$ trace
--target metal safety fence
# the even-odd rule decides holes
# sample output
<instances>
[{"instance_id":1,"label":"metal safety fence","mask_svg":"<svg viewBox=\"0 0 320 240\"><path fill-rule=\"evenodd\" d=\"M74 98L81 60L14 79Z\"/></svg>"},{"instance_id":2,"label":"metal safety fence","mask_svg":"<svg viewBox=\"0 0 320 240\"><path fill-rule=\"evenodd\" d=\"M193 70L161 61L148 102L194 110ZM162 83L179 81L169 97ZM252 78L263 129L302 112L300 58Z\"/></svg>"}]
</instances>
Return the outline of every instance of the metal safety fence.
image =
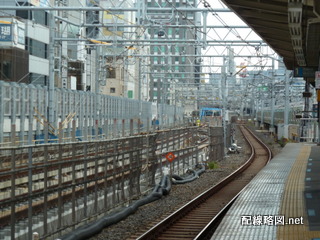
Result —
<instances>
[{"instance_id":1,"label":"metal safety fence","mask_svg":"<svg viewBox=\"0 0 320 240\"><path fill-rule=\"evenodd\" d=\"M1 213L0 234L0 239L33 239L32 233L37 232L41 239L55 239L81 225L86 224L106 214L117 207L129 204L133 201L152 189L162 176L164 168L170 169L171 174L184 174L186 170L206 161L219 161L223 159L223 128L186 127L158 131L154 133L107 140L86 141L61 144L49 144L9 147L2 148L0 155L0 179L1 183L0 200ZM169 162L166 158L167 153L174 155L173 161Z\"/></svg>"}]
</instances>

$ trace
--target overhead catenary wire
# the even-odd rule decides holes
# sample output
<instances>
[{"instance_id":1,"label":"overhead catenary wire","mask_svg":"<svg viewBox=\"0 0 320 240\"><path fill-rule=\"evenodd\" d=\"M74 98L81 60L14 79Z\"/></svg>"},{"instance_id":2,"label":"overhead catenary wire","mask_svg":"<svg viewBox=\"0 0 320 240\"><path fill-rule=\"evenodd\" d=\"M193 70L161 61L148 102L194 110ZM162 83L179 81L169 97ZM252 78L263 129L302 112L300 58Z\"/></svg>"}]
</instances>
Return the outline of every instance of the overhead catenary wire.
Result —
<instances>
[{"instance_id":1,"label":"overhead catenary wire","mask_svg":"<svg viewBox=\"0 0 320 240\"><path fill-rule=\"evenodd\" d=\"M125 49L124 51L119 54L120 56L124 54L125 52L126 54L126 52L129 48ZM198 29L195 24L191 21L189 22L193 23L193 27L194 26L196 30ZM182 12L175 7L176 8L174 9L180 13ZM146 31L146 28L144 28L143 33ZM139 42L136 44L141 44ZM99 5L101 8L100 4ZM184 14L183 16L185 16ZM201 33L203 33L202 31ZM206 32L205 34L207 34ZM99 43L98 41L97 43ZM79 49L78 51L80 51ZM123 21L123 18L122 19Z\"/></svg>"},{"instance_id":2,"label":"overhead catenary wire","mask_svg":"<svg viewBox=\"0 0 320 240\"><path fill-rule=\"evenodd\" d=\"M257 53L257 55L259 55L256 46L252 46L246 39L243 39L237 31L227 25L224 21L212 8L209 3L204 0L201 0L201 1L204 5L213 15L213 16L217 16L217 19L227 28L239 39L245 43L249 46L254 47ZM178 9L171 3L167 0L165 1L172 5L171 6L175 8L176 11L182 13L180 14L184 14ZM206 34L207 38L209 38L213 40L216 40L207 34L211 30L209 29L207 33L204 33L202 30L201 33ZM195 28L197 26L191 21L186 18ZM238 55L238 54L231 49L231 51L233 51L233 54ZM222 44L220 45L225 47L225 45ZM217 34L218 36L220 35L218 34ZM217 70L218 72L218 69Z\"/></svg>"}]
</instances>

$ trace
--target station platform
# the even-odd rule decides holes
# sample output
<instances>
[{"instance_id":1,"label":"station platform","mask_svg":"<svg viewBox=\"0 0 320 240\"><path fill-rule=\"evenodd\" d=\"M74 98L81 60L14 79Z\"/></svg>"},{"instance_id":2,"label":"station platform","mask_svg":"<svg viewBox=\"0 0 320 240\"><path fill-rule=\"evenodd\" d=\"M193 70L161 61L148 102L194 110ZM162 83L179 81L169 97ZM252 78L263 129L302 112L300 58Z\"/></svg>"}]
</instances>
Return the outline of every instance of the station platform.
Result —
<instances>
[{"instance_id":1,"label":"station platform","mask_svg":"<svg viewBox=\"0 0 320 240\"><path fill-rule=\"evenodd\" d=\"M320 240L320 147L315 144L307 143L288 143L279 154L272 159L252 180L242 192L225 216L211 239L217 240L228 239L256 240L265 239L272 240L276 239L281 240Z\"/></svg>"}]
</instances>

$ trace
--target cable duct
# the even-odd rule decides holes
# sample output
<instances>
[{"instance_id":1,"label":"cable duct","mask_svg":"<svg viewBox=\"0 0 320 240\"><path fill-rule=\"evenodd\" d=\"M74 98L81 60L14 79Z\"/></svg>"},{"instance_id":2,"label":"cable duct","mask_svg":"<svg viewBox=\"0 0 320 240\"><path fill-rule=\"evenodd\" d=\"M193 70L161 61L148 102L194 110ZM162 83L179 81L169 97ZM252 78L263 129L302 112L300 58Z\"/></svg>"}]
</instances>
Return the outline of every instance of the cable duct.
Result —
<instances>
[{"instance_id":1,"label":"cable duct","mask_svg":"<svg viewBox=\"0 0 320 240\"><path fill-rule=\"evenodd\" d=\"M105 228L122 220L129 216L137 211L139 207L157 200L163 196L168 195L171 189L171 182L169 174L165 174L162 178L159 184L156 185L151 193L146 197L137 201L136 202L120 211L104 217L94 222L80 227L71 233L67 234L56 240L83 240L88 238L100 232ZM187 173L192 173L185 177L181 177L177 175L172 175L172 182L175 184L181 184L193 181L199 178L199 177L205 170L205 166L199 164L196 166L199 170L188 169Z\"/></svg>"},{"instance_id":2,"label":"cable duct","mask_svg":"<svg viewBox=\"0 0 320 240\"><path fill-rule=\"evenodd\" d=\"M199 178L200 175L204 172L205 172L205 166L203 165L197 165L197 167L201 167L200 170L198 170L188 169L187 173L192 173L184 178L177 175L172 175L172 182L175 184L182 184L193 181Z\"/></svg>"},{"instance_id":3,"label":"cable duct","mask_svg":"<svg viewBox=\"0 0 320 240\"><path fill-rule=\"evenodd\" d=\"M156 185L151 193L146 197L137 201L123 210L104 217L92 223L82 226L78 228L74 231L56 240L83 240L88 238L102 231L102 229L107 227L120 221L137 211L140 206L147 204L159 199L163 196L168 195L171 189L171 183L170 178L167 174L161 178L160 184Z\"/></svg>"}]
</instances>

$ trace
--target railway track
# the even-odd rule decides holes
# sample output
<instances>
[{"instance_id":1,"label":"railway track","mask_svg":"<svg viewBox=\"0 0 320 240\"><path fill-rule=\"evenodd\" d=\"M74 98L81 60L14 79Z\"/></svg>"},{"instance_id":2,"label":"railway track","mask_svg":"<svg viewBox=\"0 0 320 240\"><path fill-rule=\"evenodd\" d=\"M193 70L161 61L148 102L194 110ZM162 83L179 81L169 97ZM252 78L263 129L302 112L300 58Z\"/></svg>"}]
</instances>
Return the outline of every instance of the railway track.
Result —
<instances>
[{"instance_id":1,"label":"railway track","mask_svg":"<svg viewBox=\"0 0 320 240\"><path fill-rule=\"evenodd\" d=\"M241 191L251 180L270 160L272 155L270 149L253 135L251 131L242 125L241 130L251 147L252 153L248 161L234 172L219 183L188 203L141 235L136 234L129 239L147 240L154 239L166 240L175 239L210 239L215 228L217 226L223 215L231 205Z\"/></svg>"},{"instance_id":2,"label":"railway track","mask_svg":"<svg viewBox=\"0 0 320 240\"><path fill-rule=\"evenodd\" d=\"M32 196L33 194L32 209L33 216L42 213L45 205L47 209L51 209L63 204L70 202L73 198L80 199L85 195L99 191L105 191L106 187L113 188L111 191L115 191L114 186L119 184L141 174L141 169L145 167L149 168L154 167L141 155L145 155L149 152L150 157L155 150L160 152L155 156L165 162L162 150L166 150L175 149L184 145L183 141L192 137L191 133L180 130L179 134L162 139L158 138L154 147L148 149L144 141L137 147L138 142L132 151L131 149L133 140L140 141L141 136L132 137L132 142L127 142L121 139L122 144L118 143L110 144L98 149L92 144L83 151L83 147L79 147L75 144L70 148L59 151L50 149L53 146L48 146L44 153L40 154L40 151L34 153L33 158L34 163L32 167L28 167L28 153L16 153L18 161L14 163L15 169L11 169L12 161L9 155L0 155L1 165L8 168L0 170L0 181L1 185L0 204L2 211L0 215L0 228L11 225L12 219L12 205L19 201L19 207L16 207L14 217L16 222L27 218L30 205L28 201L28 175L30 170L32 173L32 179L37 181L33 183ZM192 148L190 146L190 151L184 151L181 147L179 157L183 159L188 157L191 153ZM15 187L21 189L21 193L16 191L12 199L11 188L13 182ZM133 158L139 158L139 161L132 161ZM207 140L203 139L199 144ZM160 164L158 161L152 164ZM198 151L203 147L199 146ZM87 161L82 159L87 157ZM60 179L55 177L60 175ZM40 186L35 188L36 184Z\"/></svg>"}]
</instances>

